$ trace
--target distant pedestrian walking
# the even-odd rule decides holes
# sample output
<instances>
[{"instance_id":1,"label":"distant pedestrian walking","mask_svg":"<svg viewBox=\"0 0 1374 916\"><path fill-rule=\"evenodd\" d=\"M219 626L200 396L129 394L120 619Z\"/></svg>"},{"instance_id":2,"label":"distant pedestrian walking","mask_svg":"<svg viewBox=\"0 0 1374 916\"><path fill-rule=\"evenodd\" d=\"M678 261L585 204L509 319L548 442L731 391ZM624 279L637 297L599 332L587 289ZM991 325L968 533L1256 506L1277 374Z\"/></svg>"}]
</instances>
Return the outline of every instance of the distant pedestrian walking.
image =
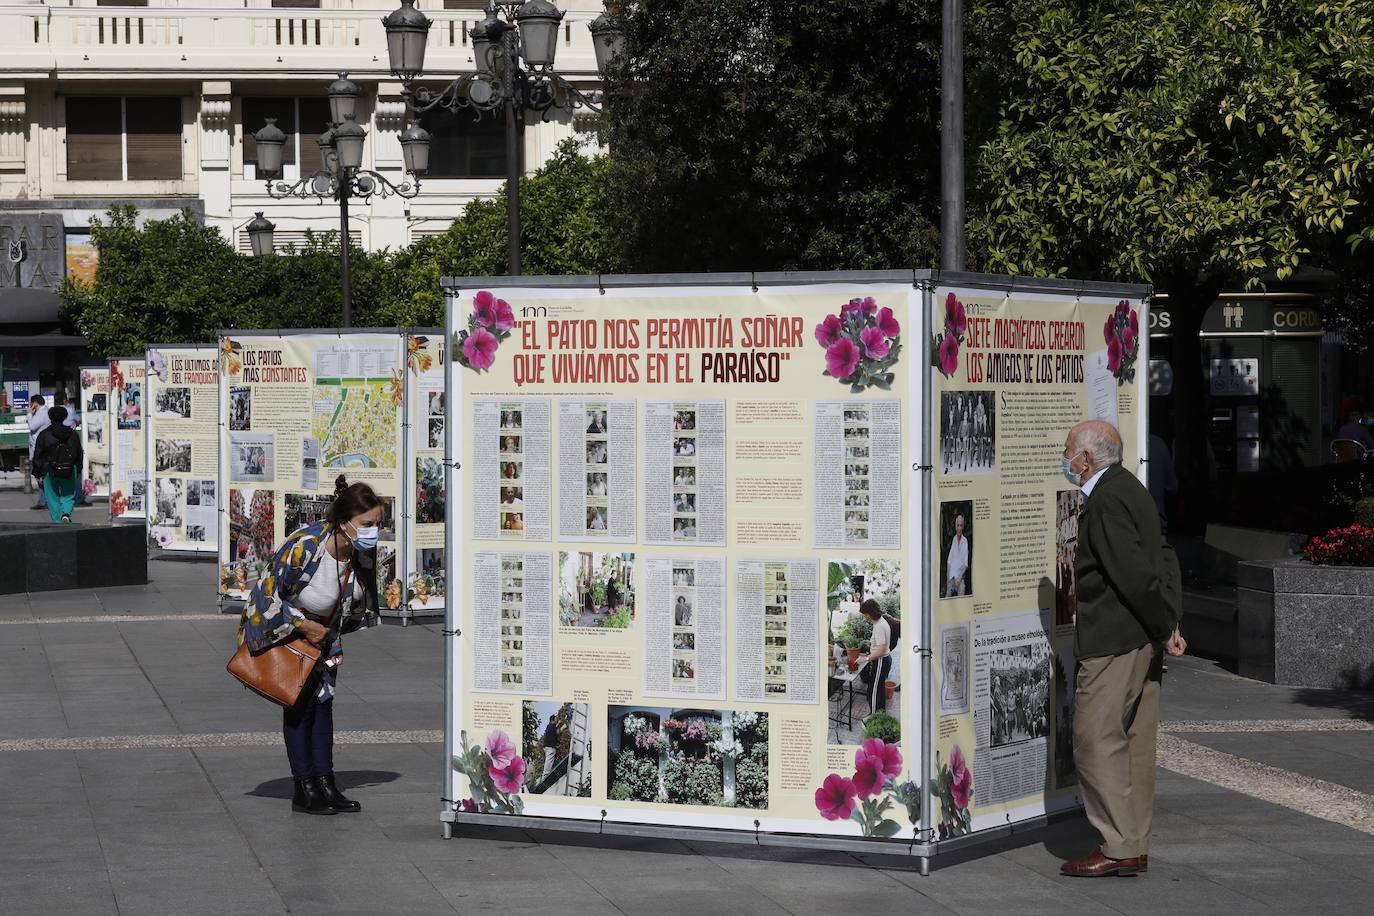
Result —
<instances>
[{"instance_id":1,"label":"distant pedestrian walking","mask_svg":"<svg viewBox=\"0 0 1374 916\"><path fill-rule=\"evenodd\" d=\"M55 406L48 410L49 425L38 434L35 444L33 458L33 473L40 481L49 514L53 522L70 523L82 464L82 447L79 435L64 423L67 415L65 407Z\"/></svg>"},{"instance_id":2,"label":"distant pedestrian walking","mask_svg":"<svg viewBox=\"0 0 1374 916\"><path fill-rule=\"evenodd\" d=\"M287 536L261 579L253 589L241 620L239 640L255 653L282 642L303 638L320 649L324 661L308 682L296 707L283 710L283 735L295 787L292 803L294 811L320 815L360 811L360 804L344 796L336 785L333 763L333 699L343 649L332 633L347 633L377 624L376 549L385 506L372 488L362 482L349 485L341 474L336 482L335 498L325 519L305 526Z\"/></svg>"},{"instance_id":3,"label":"distant pedestrian walking","mask_svg":"<svg viewBox=\"0 0 1374 916\"><path fill-rule=\"evenodd\" d=\"M1159 513L1149 493L1136 477L1122 467L1122 442L1116 427L1100 420L1077 424L1068 435L1062 459L1063 473L1070 483L1081 486L1086 500L1079 522L1076 562L1077 609L1074 647L1078 663L1073 724L1073 751L1087 817L1104 841L1088 856L1065 862L1060 869L1064 875L1087 877L1136 874L1147 870L1155 782L1156 750L1163 654L1181 655L1187 646L1178 629L1181 612L1181 577L1176 556L1161 534Z\"/></svg>"},{"instance_id":4,"label":"distant pedestrian walking","mask_svg":"<svg viewBox=\"0 0 1374 916\"><path fill-rule=\"evenodd\" d=\"M50 422L48 417L45 398L41 395L35 394L30 397L27 420L29 439L28 451L30 460L31 471L36 479L41 477L34 468L33 462L37 439L42 431L47 428ZM37 491L37 499L32 508L36 510L46 509L45 494L40 481Z\"/></svg>"}]
</instances>

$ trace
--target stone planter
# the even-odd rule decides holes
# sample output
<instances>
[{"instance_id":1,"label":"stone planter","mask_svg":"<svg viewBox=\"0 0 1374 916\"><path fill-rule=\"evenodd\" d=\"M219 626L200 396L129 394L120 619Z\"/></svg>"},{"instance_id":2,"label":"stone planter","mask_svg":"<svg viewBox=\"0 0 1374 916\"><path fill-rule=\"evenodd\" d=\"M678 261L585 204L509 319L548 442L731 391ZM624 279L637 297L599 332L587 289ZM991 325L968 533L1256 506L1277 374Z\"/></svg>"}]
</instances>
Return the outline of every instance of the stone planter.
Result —
<instances>
[{"instance_id":1,"label":"stone planter","mask_svg":"<svg viewBox=\"0 0 1374 916\"><path fill-rule=\"evenodd\" d=\"M1297 559L1277 561L1241 562L1238 567L1237 588L1238 634L1237 661L1240 675L1283 685L1335 688L1374 689L1374 568L1314 566Z\"/></svg>"}]
</instances>

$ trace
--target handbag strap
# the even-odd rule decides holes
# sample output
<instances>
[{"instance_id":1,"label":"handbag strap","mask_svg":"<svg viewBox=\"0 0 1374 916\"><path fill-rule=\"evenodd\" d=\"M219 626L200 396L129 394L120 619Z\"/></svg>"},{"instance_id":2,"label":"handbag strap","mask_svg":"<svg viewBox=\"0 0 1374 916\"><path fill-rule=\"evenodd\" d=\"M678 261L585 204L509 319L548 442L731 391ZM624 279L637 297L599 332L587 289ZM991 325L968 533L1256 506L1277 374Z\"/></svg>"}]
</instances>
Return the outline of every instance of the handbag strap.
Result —
<instances>
[{"instance_id":1,"label":"handbag strap","mask_svg":"<svg viewBox=\"0 0 1374 916\"><path fill-rule=\"evenodd\" d=\"M343 614L343 605L345 598L351 591L353 587L353 560L351 557L340 584L339 594L322 649L324 645L332 645L334 641L340 637Z\"/></svg>"}]
</instances>

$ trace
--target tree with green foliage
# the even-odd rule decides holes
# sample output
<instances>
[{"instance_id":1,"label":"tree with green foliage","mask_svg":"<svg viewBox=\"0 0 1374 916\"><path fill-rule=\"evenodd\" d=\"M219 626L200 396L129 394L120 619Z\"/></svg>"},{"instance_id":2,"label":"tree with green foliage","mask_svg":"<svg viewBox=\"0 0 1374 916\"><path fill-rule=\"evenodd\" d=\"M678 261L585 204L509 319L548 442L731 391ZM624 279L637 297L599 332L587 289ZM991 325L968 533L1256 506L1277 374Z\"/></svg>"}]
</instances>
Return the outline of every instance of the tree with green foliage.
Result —
<instances>
[{"instance_id":1,"label":"tree with green foliage","mask_svg":"<svg viewBox=\"0 0 1374 916\"><path fill-rule=\"evenodd\" d=\"M1184 483L1204 481L1201 351L1198 335L1203 313L1224 284L1256 284L1265 274L1282 280L1306 265L1320 265L1342 246L1374 239L1369 197L1374 178L1374 18L1367 0L1134 0L1119 3L989 0L975 7L969 29L976 61L974 85L998 87L1001 119L977 153L970 238L987 271L1151 282L1168 294L1175 328L1175 396L1179 463Z\"/></svg>"},{"instance_id":2,"label":"tree with green foliage","mask_svg":"<svg viewBox=\"0 0 1374 916\"><path fill-rule=\"evenodd\" d=\"M607 177L607 222L616 255L627 268L638 272L911 267L930 263L938 247L934 222L938 201L938 4L905 0L845 4L822 0L630 0L620 6L628 51L607 78L608 135L614 155Z\"/></svg>"},{"instance_id":3,"label":"tree with green foliage","mask_svg":"<svg viewBox=\"0 0 1374 916\"><path fill-rule=\"evenodd\" d=\"M308 233L304 244L276 257L260 258L239 254L217 229L200 224L187 211L168 219L140 222L133 206L118 206L91 224L92 238L100 256L95 283L86 286L67 280L61 290L64 312L89 341L92 352L104 356L142 353L146 344L212 342L220 329L336 327L342 321L338 233ZM349 249L355 325L359 327L420 327L441 325L443 318L442 276L503 276L506 270L506 222L503 196L472 201L447 231L396 251ZM521 182L525 265L531 273L588 274L611 272L597 191L608 164L604 156L588 160L569 139L541 169Z\"/></svg>"}]
</instances>

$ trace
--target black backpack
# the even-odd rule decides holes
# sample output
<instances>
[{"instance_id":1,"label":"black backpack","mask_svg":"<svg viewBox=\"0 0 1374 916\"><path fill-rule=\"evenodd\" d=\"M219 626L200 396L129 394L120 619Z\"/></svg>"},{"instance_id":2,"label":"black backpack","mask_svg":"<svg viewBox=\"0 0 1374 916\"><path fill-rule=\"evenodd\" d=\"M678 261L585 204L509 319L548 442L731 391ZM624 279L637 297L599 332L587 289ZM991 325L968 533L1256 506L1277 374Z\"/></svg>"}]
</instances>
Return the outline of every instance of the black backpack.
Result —
<instances>
[{"instance_id":1,"label":"black backpack","mask_svg":"<svg viewBox=\"0 0 1374 916\"><path fill-rule=\"evenodd\" d=\"M64 478L72 476L75 470L75 457L72 453L71 444L74 437L70 435L63 439L56 439L48 463L48 472Z\"/></svg>"}]
</instances>

